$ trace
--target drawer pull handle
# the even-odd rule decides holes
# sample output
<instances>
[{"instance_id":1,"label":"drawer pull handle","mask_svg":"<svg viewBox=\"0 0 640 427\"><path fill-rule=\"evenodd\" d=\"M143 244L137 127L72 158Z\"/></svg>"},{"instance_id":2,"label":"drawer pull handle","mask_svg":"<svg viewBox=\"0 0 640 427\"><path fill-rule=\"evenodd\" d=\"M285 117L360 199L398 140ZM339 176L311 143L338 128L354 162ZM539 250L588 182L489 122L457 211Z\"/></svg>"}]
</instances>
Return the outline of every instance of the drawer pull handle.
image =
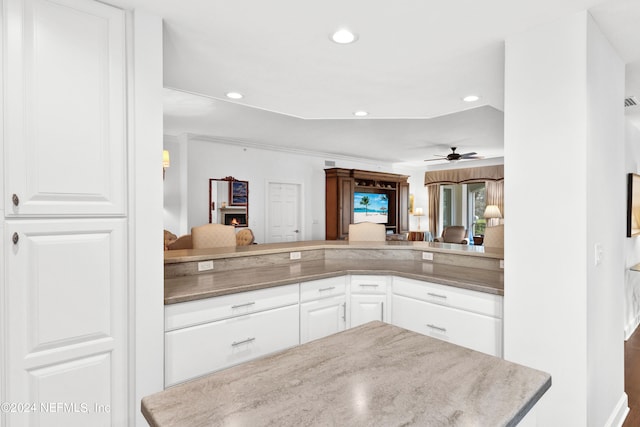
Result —
<instances>
[{"instance_id":1,"label":"drawer pull handle","mask_svg":"<svg viewBox=\"0 0 640 427\"><path fill-rule=\"evenodd\" d=\"M17 207L18 206L20 201L18 196L16 195L18 194L13 194L12 197L12 201L13 205Z\"/></svg>"},{"instance_id":2,"label":"drawer pull handle","mask_svg":"<svg viewBox=\"0 0 640 427\"><path fill-rule=\"evenodd\" d=\"M447 299L447 296L445 295L437 294L429 292L428 291L427 295L438 298Z\"/></svg>"},{"instance_id":3,"label":"drawer pull handle","mask_svg":"<svg viewBox=\"0 0 640 427\"><path fill-rule=\"evenodd\" d=\"M430 324L427 324L427 327L437 330L441 332L446 333L446 328L445 328Z\"/></svg>"},{"instance_id":4,"label":"drawer pull handle","mask_svg":"<svg viewBox=\"0 0 640 427\"><path fill-rule=\"evenodd\" d=\"M376 284L361 284L358 286L365 287L377 287L380 285Z\"/></svg>"},{"instance_id":5,"label":"drawer pull handle","mask_svg":"<svg viewBox=\"0 0 640 427\"><path fill-rule=\"evenodd\" d=\"M12 236L12 241L14 245L18 243L19 239L19 234L16 232L14 232Z\"/></svg>"},{"instance_id":6,"label":"drawer pull handle","mask_svg":"<svg viewBox=\"0 0 640 427\"><path fill-rule=\"evenodd\" d=\"M248 302L250 303L246 303L237 305L234 305L230 308L234 309L244 307L250 306L255 304L255 302Z\"/></svg>"},{"instance_id":7,"label":"drawer pull handle","mask_svg":"<svg viewBox=\"0 0 640 427\"><path fill-rule=\"evenodd\" d=\"M234 342L230 345L233 347L243 344L249 343L255 340L255 337L251 337L253 338L248 338L244 340L235 342Z\"/></svg>"},{"instance_id":8,"label":"drawer pull handle","mask_svg":"<svg viewBox=\"0 0 640 427\"><path fill-rule=\"evenodd\" d=\"M332 287L322 288L318 289L319 293L320 292L331 290L337 288L334 286L330 286Z\"/></svg>"}]
</instances>

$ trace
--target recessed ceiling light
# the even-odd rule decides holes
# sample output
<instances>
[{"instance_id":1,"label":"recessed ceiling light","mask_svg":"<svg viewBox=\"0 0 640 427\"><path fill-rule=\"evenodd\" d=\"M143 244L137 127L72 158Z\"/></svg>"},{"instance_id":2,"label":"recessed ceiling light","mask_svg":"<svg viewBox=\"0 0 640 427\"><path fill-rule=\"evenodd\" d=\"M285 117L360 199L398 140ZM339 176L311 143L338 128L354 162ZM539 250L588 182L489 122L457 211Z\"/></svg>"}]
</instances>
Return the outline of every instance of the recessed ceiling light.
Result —
<instances>
[{"instance_id":1,"label":"recessed ceiling light","mask_svg":"<svg viewBox=\"0 0 640 427\"><path fill-rule=\"evenodd\" d=\"M354 33L346 29L340 29L335 32L331 35L331 39L336 43L341 44L349 44L355 42L357 39L357 35Z\"/></svg>"},{"instance_id":2,"label":"recessed ceiling light","mask_svg":"<svg viewBox=\"0 0 640 427\"><path fill-rule=\"evenodd\" d=\"M235 92L229 92L225 95L229 98L232 99L239 99L243 98L243 95L241 93Z\"/></svg>"},{"instance_id":3,"label":"recessed ceiling light","mask_svg":"<svg viewBox=\"0 0 640 427\"><path fill-rule=\"evenodd\" d=\"M364 117L368 115L369 113L366 111L365 111L359 110L361 111L356 111L352 114L355 116L360 117Z\"/></svg>"},{"instance_id":4,"label":"recessed ceiling light","mask_svg":"<svg viewBox=\"0 0 640 427\"><path fill-rule=\"evenodd\" d=\"M464 96L463 101L468 102L474 102L479 100L480 98L479 96L475 95L469 95L465 97Z\"/></svg>"}]
</instances>

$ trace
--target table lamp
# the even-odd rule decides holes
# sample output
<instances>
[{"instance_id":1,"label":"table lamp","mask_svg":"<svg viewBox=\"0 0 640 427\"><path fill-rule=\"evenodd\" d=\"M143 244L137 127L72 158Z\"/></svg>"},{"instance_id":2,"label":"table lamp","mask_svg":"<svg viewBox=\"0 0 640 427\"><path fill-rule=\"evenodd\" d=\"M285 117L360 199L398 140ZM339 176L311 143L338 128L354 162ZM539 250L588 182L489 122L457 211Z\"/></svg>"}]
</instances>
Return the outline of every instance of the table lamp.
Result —
<instances>
[{"instance_id":1,"label":"table lamp","mask_svg":"<svg viewBox=\"0 0 640 427\"><path fill-rule=\"evenodd\" d=\"M424 216L423 209L419 207L415 208L413 216L418 217L418 229L416 230L420 231L420 217L423 216Z\"/></svg>"},{"instance_id":2,"label":"table lamp","mask_svg":"<svg viewBox=\"0 0 640 427\"><path fill-rule=\"evenodd\" d=\"M492 219L501 219L502 217L500 210L497 205L487 205L484 214L484 218L489 220L488 226L490 224L492 224Z\"/></svg>"}]
</instances>

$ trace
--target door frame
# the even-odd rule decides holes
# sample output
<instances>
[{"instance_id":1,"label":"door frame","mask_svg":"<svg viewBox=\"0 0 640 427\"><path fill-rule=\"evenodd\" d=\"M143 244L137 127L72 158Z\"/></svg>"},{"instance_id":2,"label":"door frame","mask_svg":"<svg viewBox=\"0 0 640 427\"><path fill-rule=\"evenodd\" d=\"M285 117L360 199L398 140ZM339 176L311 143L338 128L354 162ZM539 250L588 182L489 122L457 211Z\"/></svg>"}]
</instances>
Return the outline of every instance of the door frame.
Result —
<instances>
[{"instance_id":1,"label":"door frame","mask_svg":"<svg viewBox=\"0 0 640 427\"><path fill-rule=\"evenodd\" d=\"M298 214L299 233L300 235L299 241L307 240L305 231L306 229L305 224L303 220L304 216L305 207L304 192L304 183L299 181L275 179L267 179L265 182L265 199L264 204L265 208L264 210L265 214L264 219L264 231L265 243L273 243L269 241L270 219L270 211L269 207L271 198L270 187L271 184L278 184L297 185L299 193Z\"/></svg>"}]
</instances>

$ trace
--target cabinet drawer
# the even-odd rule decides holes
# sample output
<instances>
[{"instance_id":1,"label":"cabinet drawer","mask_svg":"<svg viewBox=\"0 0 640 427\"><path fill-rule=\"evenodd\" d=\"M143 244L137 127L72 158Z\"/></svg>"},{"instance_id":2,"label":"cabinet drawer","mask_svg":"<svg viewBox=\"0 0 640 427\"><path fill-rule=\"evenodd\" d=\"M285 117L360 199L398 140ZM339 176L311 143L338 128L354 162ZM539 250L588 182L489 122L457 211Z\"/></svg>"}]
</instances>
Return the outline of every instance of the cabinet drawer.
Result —
<instances>
[{"instance_id":1,"label":"cabinet drawer","mask_svg":"<svg viewBox=\"0 0 640 427\"><path fill-rule=\"evenodd\" d=\"M392 324L426 335L502 358L502 320L491 317L421 301L393 294L392 317Z\"/></svg>"},{"instance_id":2,"label":"cabinet drawer","mask_svg":"<svg viewBox=\"0 0 640 427\"><path fill-rule=\"evenodd\" d=\"M311 281L301 283L300 288L300 301L306 301L346 294L345 293L346 287L345 283L347 281L345 276L331 278Z\"/></svg>"},{"instance_id":3,"label":"cabinet drawer","mask_svg":"<svg viewBox=\"0 0 640 427\"><path fill-rule=\"evenodd\" d=\"M165 333L165 387L262 356L276 351L299 345L299 305L294 305L232 318Z\"/></svg>"},{"instance_id":4,"label":"cabinet drawer","mask_svg":"<svg viewBox=\"0 0 640 427\"><path fill-rule=\"evenodd\" d=\"M351 293L383 294L386 294L387 290L387 276L382 275L378 276L374 275L354 275L350 277L350 289Z\"/></svg>"},{"instance_id":5,"label":"cabinet drawer","mask_svg":"<svg viewBox=\"0 0 640 427\"><path fill-rule=\"evenodd\" d=\"M477 313L495 317L502 318L502 296L474 291L455 287L408 279L395 277L392 286L393 294L405 296L440 305L457 308Z\"/></svg>"},{"instance_id":6,"label":"cabinet drawer","mask_svg":"<svg viewBox=\"0 0 640 427\"><path fill-rule=\"evenodd\" d=\"M165 332L177 329L232 317L247 314L298 303L299 291L298 283L253 291L242 292L233 294L174 304L165 306Z\"/></svg>"}]
</instances>

